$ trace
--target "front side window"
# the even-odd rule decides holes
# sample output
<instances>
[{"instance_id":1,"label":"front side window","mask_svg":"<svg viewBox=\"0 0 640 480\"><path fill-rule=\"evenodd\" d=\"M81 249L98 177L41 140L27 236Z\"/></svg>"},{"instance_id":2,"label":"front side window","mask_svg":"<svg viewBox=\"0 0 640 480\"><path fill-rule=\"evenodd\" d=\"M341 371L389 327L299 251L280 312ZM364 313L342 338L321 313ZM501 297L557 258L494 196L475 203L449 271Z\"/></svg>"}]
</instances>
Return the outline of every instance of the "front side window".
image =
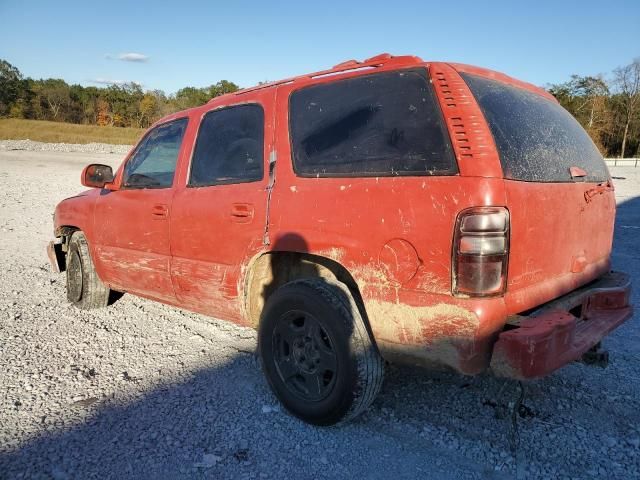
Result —
<instances>
[{"instance_id":1,"label":"front side window","mask_svg":"<svg viewBox=\"0 0 640 480\"><path fill-rule=\"evenodd\" d=\"M264 112L261 106L256 104L246 104L208 112L202 119L193 156L190 175L189 186L197 187L223 184L252 182L263 178L264 167L263 162L264 138Z\"/></svg>"},{"instance_id":2,"label":"front side window","mask_svg":"<svg viewBox=\"0 0 640 480\"><path fill-rule=\"evenodd\" d=\"M439 107L425 69L414 69L371 74L307 87L294 92L290 98L290 123L294 168L299 176L339 177L352 176L411 176L456 174L457 170L450 142Z\"/></svg>"},{"instance_id":3,"label":"front side window","mask_svg":"<svg viewBox=\"0 0 640 480\"><path fill-rule=\"evenodd\" d=\"M123 184L127 188L164 188L171 187L176 169L177 158L188 121L187 117L160 125L149 132L141 142L125 166Z\"/></svg>"}]
</instances>

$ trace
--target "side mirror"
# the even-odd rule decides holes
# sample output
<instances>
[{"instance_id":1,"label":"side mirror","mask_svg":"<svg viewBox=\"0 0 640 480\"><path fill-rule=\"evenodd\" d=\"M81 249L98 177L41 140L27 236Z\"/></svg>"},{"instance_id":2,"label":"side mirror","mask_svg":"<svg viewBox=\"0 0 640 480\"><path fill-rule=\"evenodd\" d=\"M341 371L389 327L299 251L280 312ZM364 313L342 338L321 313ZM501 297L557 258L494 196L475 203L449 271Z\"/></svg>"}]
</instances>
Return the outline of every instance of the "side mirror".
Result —
<instances>
[{"instance_id":1,"label":"side mirror","mask_svg":"<svg viewBox=\"0 0 640 480\"><path fill-rule=\"evenodd\" d=\"M81 177L81 183L83 186L95 188L101 188L105 187L105 184L113 182L114 178L113 172L111 167L103 164L91 164L83 169Z\"/></svg>"}]
</instances>

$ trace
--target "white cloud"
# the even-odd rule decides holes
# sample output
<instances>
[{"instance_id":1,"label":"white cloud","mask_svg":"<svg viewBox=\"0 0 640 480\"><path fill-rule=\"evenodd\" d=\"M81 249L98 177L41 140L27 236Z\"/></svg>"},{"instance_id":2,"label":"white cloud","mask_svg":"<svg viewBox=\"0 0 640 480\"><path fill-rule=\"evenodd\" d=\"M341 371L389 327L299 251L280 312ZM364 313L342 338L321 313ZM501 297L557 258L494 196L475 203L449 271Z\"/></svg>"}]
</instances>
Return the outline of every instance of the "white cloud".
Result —
<instances>
[{"instance_id":1,"label":"white cloud","mask_svg":"<svg viewBox=\"0 0 640 480\"><path fill-rule=\"evenodd\" d=\"M126 80L108 79L100 77L90 80L91 84L92 83L107 85L117 85L119 86L127 84L134 83L139 84L139 82L128 81Z\"/></svg>"},{"instance_id":2,"label":"white cloud","mask_svg":"<svg viewBox=\"0 0 640 480\"><path fill-rule=\"evenodd\" d=\"M117 55L109 54L109 53L104 55L104 58L108 60L118 60L130 62L143 63L148 62L150 57L146 55L140 53L132 52L127 53L121 53Z\"/></svg>"},{"instance_id":3,"label":"white cloud","mask_svg":"<svg viewBox=\"0 0 640 480\"><path fill-rule=\"evenodd\" d=\"M146 62L149 60L148 56L140 53L130 52L128 53L123 53L119 54L117 58L120 60L124 61L133 62Z\"/></svg>"}]
</instances>

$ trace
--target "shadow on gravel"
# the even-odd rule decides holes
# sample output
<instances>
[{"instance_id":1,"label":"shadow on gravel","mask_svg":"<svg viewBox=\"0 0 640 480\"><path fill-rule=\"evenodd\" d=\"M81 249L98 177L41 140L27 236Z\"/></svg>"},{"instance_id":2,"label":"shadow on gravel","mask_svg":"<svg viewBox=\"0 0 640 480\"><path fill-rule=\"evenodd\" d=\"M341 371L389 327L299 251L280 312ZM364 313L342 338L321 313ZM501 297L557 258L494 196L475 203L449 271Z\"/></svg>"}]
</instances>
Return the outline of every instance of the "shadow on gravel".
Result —
<instances>
[{"instance_id":1,"label":"shadow on gravel","mask_svg":"<svg viewBox=\"0 0 640 480\"><path fill-rule=\"evenodd\" d=\"M0 455L0 478L52 478L57 479L90 478L173 478L221 468L228 472L240 473L242 468L258 460L248 447L258 433L253 431L254 425L270 423L262 409L263 403L255 398L267 398L264 384L252 354L235 355L227 364L196 371L187 382L160 386L125 405L101 404L86 407L78 402L63 408L90 410L89 418L82 424L62 431L43 434L16 452ZM132 377L123 381L136 382Z\"/></svg>"},{"instance_id":2,"label":"shadow on gravel","mask_svg":"<svg viewBox=\"0 0 640 480\"><path fill-rule=\"evenodd\" d=\"M390 386L395 391L382 394L381 404L377 403L358 421L340 428L318 428L307 425L283 412L269 390L253 355L238 353L225 363L195 372L185 382L160 386L125 404L79 402L63 407L87 411L87 418L82 424L41 434L17 451L0 454L0 479L96 479L251 478L281 478L289 476L300 478L390 478L414 478L416 474L436 473L438 478L459 478L460 471L474 476L490 469L455 452L448 452L422 438L423 419L416 425L403 427L399 439L394 434L398 418L411 416L404 404L420 407L415 416L438 410L444 419L463 410L441 403L445 396L457 393L462 377L444 374L441 392L429 398L423 382L416 388L417 373L401 369L393 371ZM455 472L448 473L434 464L436 457L439 465L456 465ZM124 377L123 382L137 382L135 378ZM397 393L404 399L397 403Z\"/></svg>"},{"instance_id":3,"label":"shadow on gravel","mask_svg":"<svg viewBox=\"0 0 640 480\"><path fill-rule=\"evenodd\" d=\"M613 248L613 257L619 256L632 257L636 260L640 260L640 196L636 196L631 199L619 204L617 208L616 225ZM635 281L636 289L640 287L640 282ZM624 269L624 264L617 268Z\"/></svg>"}]
</instances>

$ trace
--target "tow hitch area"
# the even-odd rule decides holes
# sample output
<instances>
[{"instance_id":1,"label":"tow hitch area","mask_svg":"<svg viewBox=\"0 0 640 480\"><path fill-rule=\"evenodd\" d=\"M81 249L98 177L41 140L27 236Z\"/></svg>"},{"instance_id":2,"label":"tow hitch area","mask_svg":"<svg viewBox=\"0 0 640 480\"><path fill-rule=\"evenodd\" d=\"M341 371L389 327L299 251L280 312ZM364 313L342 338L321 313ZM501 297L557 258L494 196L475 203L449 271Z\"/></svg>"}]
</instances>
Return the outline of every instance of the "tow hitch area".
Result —
<instances>
[{"instance_id":1,"label":"tow hitch area","mask_svg":"<svg viewBox=\"0 0 640 480\"><path fill-rule=\"evenodd\" d=\"M601 339L633 315L633 310L629 303L631 286L628 274L612 272L593 283L546 304L528 317L519 316L511 323L512 328L501 333L494 347L491 363L491 370L498 376L519 379L530 379L542 377L573 361L582 359L585 363L605 365L608 360L608 354L599 349Z\"/></svg>"},{"instance_id":2,"label":"tow hitch area","mask_svg":"<svg viewBox=\"0 0 640 480\"><path fill-rule=\"evenodd\" d=\"M608 365L609 358L608 351L601 349L601 343L598 343L582 355L581 361L587 365L597 366L605 369Z\"/></svg>"}]
</instances>

